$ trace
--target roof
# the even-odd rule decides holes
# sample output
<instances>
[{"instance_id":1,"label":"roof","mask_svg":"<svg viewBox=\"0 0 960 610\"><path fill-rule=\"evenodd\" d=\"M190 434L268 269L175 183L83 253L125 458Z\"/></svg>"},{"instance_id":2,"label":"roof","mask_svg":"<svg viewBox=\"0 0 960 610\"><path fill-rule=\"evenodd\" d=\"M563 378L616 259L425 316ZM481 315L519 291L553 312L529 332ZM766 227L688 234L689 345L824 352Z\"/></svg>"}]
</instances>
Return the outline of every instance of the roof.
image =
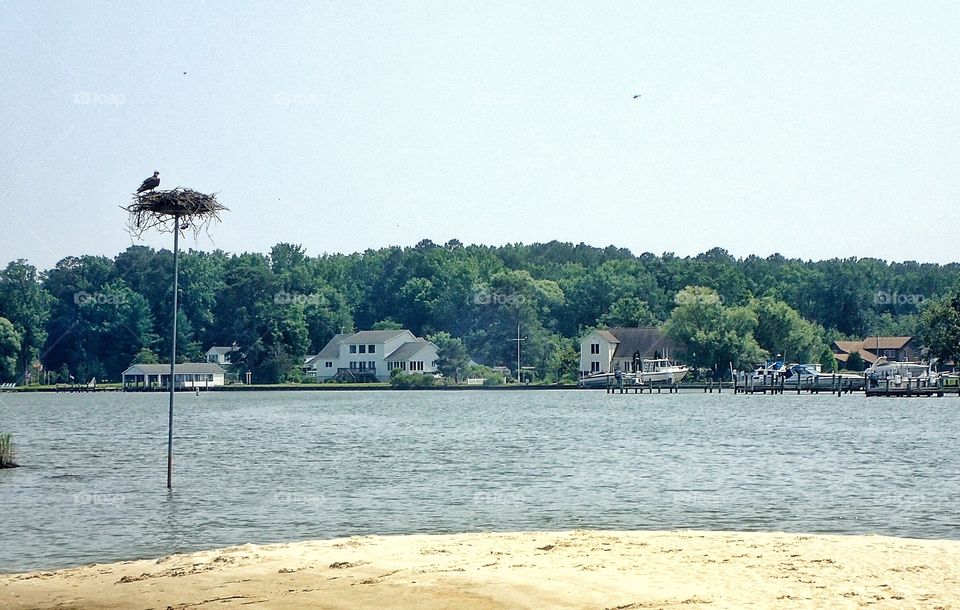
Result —
<instances>
[{"instance_id":1,"label":"roof","mask_svg":"<svg viewBox=\"0 0 960 610\"><path fill-rule=\"evenodd\" d=\"M617 337L607 330L597 330L595 333L607 341L611 343L619 343Z\"/></svg>"},{"instance_id":2,"label":"roof","mask_svg":"<svg viewBox=\"0 0 960 610\"><path fill-rule=\"evenodd\" d=\"M407 361L428 346L432 346L435 348L437 347L429 341L422 339L415 341L405 343L389 355L385 357L386 360L393 361Z\"/></svg>"},{"instance_id":3,"label":"roof","mask_svg":"<svg viewBox=\"0 0 960 610\"><path fill-rule=\"evenodd\" d=\"M232 346L213 346L208 350L207 350L206 354L214 354L225 355L235 351L239 351L239 349Z\"/></svg>"},{"instance_id":4,"label":"roof","mask_svg":"<svg viewBox=\"0 0 960 610\"><path fill-rule=\"evenodd\" d=\"M913 336L894 336L890 337L879 337L879 349L902 349L913 340ZM867 337L862 343L864 348L877 350L878 337Z\"/></svg>"},{"instance_id":5,"label":"roof","mask_svg":"<svg viewBox=\"0 0 960 610\"><path fill-rule=\"evenodd\" d=\"M613 356L615 358L630 358L638 351L642 357L653 357L658 351L661 355L681 351L683 346L666 336L657 327L638 327L634 328L622 327L614 327L597 333L604 332L612 336L617 344Z\"/></svg>"},{"instance_id":6,"label":"roof","mask_svg":"<svg viewBox=\"0 0 960 610\"><path fill-rule=\"evenodd\" d=\"M361 331L347 336L342 342L355 343L369 343L374 344L379 343L383 343L403 334L409 334L413 336L411 332L407 330L370 330L366 331Z\"/></svg>"},{"instance_id":7,"label":"roof","mask_svg":"<svg viewBox=\"0 0 960 610\"><path fill-rule=\"evenodd\" d=\"M878 345L878 337L868 337L863 340L838 340L833 342L832 347L836 358L842 362L846 362L848 356L854 352L859 352L865 361L872 363L876 361ZM895 336L891 337L879 337L879 350L897 350L905 348L913 340L913 336Z\"/></svg>"},{"instance_id":8,"label":"roof","mask_svg":"<svg viewBox=\"0 0 960 610\"><path fill-rule=\"evenodd\" d=\"M344 338L351 335L341 333L334 336L315 357L317 359L334 359L338 357L339 353L339 346L343 341Z\"/></svg>"},{"instance_id":9,"label":"roof","mask_svg":"<svg viewBox=\"0 0 960 610\"><path fill-rule=\"evenodd\" d=\"M224 369L217 364L211 363L184 363L175 365L175 374L224 374ZM132 374L137 374L154 375L165 374L169 375L170 371L170 364L134 364L122 373L125 375Z\"/></svg>"},{"instance_id":10,"label":"roof","mask_svg":"<svg viewBox=\"0 0 960 610\"><path fill-rule=\"evenodd\" d=\"M869 364L874 364L878 359L877 355L868 351L853 350L859 353L863 361ZM836 360L841 363L846 364L853 352L848 353L835 353L834 355Z\"/></svg>"},{"instance_id":11,"label":"roof","mask_svg":"<svg viewBox=\"0 0 960 610\"><path fill-rule=\"evenodd\" d=\"M852 354L855 350L859 352L863 350L863 341L838 340L833 342L834 351L840 352L843 354Z\"/></svg>"}]
</instances>

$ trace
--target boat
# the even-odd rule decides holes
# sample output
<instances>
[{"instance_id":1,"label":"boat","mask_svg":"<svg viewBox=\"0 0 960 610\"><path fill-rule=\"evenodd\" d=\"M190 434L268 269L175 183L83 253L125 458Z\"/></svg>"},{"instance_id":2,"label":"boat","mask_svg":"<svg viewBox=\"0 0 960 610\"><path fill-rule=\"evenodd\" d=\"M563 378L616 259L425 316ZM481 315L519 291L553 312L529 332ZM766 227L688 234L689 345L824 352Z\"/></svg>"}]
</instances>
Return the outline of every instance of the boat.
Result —
<instances>
[{"instance_id":1,"label":"boat","mask_svg":"<svg viewBox=\"0 0 960 610\"><path fill-rule=\"evenodd\" d=\"M691 367L670 360L666 358L656 358L652 359L643 359L641 369L638 373L634 375L635 379L639 379L639 384L657 384L661 383L672 384L678 383L690 372Z\"/></svg>"},{"instance_id":2,"label":"boat","mask_svg":"<svg viewBox=\"0 0 960 610\"><path fill-rule=\"evenodd\" d=\"M940 374L934 371L934 362L905 362L891 361L884 357L880 357L871 367L867 368L864 372L871 388L876 388L882 385L892 387L905 387L909 385L916 387L923 385L931 386L939 384Z\"/></svg>"},{"instance_id":3,"label":"boat","mask_svg":"<svg viewBox=\"0 0 960 610\"><path fill-rule=\"evenodd\" d=\"M619 378L616 371L612 373L602 372L588 374L582 377L578 382L578 386L582 388L605 388L610 386L619 385Z\"/></svg>"},{"instance_id":4,"label":"boat","mask_svg":"<svg viewBox=\"0 0 960 610\"><path fill-rule=\"evenodd\" d=\"M823 373L820 364L806 363L804 364L793 364L788 366L785 383L787 386L799 384L801 388L812 388L829 389L837 386L857 390L863 389L865 383L862 375L850 373Z\"/></svg>"},{"instance_id":5,"label":"boat","mask_svg":"<svg viewBox=\"0 0 960 610\"><path fill-rule=\"evenodd\" d=\"M605 388L611 386L619 386L622 378L623 385L627 387L678 383L690 372L691 367L678 363L667 358L654 358L652 359L642 359L635 365L636 371L624 371L617 369L612 372L599 372L586 375L579 380L578 385L582 388Z\"/></svg>"},{"instance_id":6,"label":"boat","mask_svg":"<svg viewBox=\"0 0 960 610\"><path fill-rule=\"evenodd\" d=\"M821 365L816 363L787 363L782 359L778 359L757 364L752 372L744 372L737 375L738 384L750 387L769 387L776 386L791 387L809 388L830 389L838 385L846 389L862 389L865 383L862 375L847 373L822 373Z\"/></svg>"}]
</instances>

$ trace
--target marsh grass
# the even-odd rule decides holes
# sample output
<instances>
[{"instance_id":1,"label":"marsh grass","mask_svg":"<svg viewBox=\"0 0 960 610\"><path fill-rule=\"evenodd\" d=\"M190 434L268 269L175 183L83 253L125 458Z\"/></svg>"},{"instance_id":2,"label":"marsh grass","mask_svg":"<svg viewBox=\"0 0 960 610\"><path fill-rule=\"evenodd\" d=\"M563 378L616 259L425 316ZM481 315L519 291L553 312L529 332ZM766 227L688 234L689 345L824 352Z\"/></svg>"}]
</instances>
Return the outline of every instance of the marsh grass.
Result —
<instances>
[{"instance_id":1,"label":"marsh grass","mask_svg":"<svg viewBox=\"0 0 960 610\"><path fill-rule=\"evenodd\" d=\"M0 433L0 468L8 468L15 467L18 465L13 462L14 454L14 448L11 433Z\"/></svg>"}]
</instances>

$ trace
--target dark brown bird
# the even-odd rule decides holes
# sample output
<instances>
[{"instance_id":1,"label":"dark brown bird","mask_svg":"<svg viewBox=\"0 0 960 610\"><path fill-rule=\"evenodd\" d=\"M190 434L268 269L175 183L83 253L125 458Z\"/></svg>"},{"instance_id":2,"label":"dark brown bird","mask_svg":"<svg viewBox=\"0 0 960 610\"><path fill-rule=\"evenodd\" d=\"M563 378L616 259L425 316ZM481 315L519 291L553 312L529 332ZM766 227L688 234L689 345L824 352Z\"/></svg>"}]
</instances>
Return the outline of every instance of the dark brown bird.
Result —
<instances>
[{"instance_id":1,"label":"dark brown bird","mask_svg":"<svg viewBox=\"0 0 960 610\"><path fill-rule=\"evenodd\" d=\"M145 191L152 190L160 185L159 171L155 171L152 177L145 179L141 185L137 190L137 194Z\"/></svg>"}]
</instances>

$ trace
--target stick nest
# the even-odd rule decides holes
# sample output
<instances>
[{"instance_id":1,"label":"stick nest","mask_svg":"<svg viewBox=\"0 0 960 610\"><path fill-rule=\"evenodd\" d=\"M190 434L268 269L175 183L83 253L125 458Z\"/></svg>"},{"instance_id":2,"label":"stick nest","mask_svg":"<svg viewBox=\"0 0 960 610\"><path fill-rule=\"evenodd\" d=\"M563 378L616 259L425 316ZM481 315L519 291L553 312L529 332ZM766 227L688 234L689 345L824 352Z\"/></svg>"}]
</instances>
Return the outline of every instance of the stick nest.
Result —
<instances>
[{"instance_id":1,"label":"stick nest","mask_svg":"<svg viewBox=\"0 0 960 610\"><path fill-rule=\"evenodd\" d=\"M131 204L122 208L129 213L127 226L130 234L138 238L148 231L155 230L164 233L172 233L177 230L183 231L192 230L196 237L202 231L208 231L210 224L215 221L220 222L220 212L229 210L216 200L216 194L205 194L186 188L178 187L172 190L160 191L149 191L133 195Z\"/></svg>"}]
</instances>

